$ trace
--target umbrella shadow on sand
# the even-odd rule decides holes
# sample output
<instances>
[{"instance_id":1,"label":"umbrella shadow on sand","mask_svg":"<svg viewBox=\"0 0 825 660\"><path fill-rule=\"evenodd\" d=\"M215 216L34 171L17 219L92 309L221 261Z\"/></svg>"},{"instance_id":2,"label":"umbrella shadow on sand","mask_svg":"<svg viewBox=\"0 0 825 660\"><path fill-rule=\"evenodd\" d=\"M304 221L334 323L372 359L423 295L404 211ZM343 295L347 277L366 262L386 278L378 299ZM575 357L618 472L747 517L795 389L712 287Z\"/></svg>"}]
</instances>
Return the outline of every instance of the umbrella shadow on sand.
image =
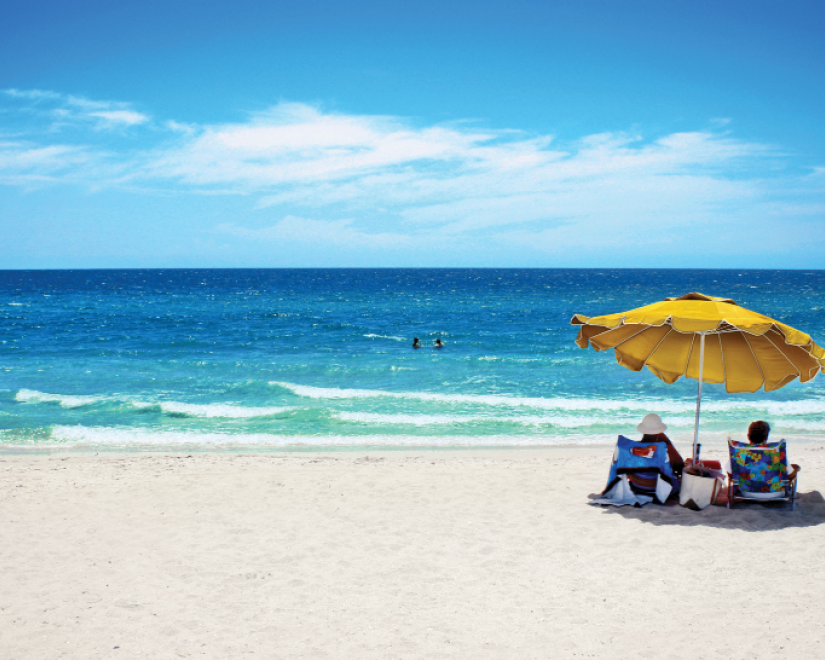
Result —
<instances>
[{"instance_id":1,"label":"umbrella shadow on sand","mask_svg":"<svg viewBox=\"0 0 825 660\"><path fill-rule=\"evenodd\" d=\"M787 503L768 503L737 502L735 508L727 509L722 499L722 505L713 505L701 511L696 511L676 505L661 505L649 504L643 507L601 505L605 515L617 515L632 520L658 525L702 526L724 529L735 529L753 532L774 531L782 529L810 527L825 524L825 499L819 491L799 492L796 510L792 511ZM593 499L599 495L594 494L589 497Z\"/></svg>"}]
</instances>

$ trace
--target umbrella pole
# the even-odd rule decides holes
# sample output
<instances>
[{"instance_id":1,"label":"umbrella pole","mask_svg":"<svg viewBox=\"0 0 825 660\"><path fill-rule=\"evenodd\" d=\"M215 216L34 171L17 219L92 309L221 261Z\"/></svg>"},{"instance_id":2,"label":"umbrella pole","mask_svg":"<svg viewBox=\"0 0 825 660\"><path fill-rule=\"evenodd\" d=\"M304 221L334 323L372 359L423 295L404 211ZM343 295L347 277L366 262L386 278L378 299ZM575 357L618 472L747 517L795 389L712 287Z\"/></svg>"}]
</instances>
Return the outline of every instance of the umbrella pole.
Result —
<instances>
[{"instance_id":1,"label":"umbrella pole","mask_svg":"<svg viewBox=\"0 0 825 660\"><path fill-rule=\"evenodd\" d=\"M700 335L700 363L696 409L695 418L695 423L693 447L693 463L696 467L697 459L697 450L699 423L700 416L701 400L703 377L704 352L705 344L705 334L703 331Z\"/></svg>"}]
</instances>

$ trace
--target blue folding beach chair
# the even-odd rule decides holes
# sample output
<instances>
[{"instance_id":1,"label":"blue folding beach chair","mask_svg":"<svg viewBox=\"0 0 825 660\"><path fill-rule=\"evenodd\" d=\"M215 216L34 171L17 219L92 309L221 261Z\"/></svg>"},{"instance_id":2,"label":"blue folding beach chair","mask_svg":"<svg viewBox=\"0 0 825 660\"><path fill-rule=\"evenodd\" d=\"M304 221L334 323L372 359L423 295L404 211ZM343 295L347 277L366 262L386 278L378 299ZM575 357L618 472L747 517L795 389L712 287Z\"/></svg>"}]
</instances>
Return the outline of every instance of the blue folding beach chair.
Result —
<instances>
[{"instance_id":1,"label":"blue folding beach chair","mask_svg":"<svg viewBox=\"0 0 825 660\"><path fill-rule=\"evenodd\" d=\"M609 498L611 491L625 481L633 493L641 497L640 504L651 500L662 504L672 494L679 493L680 481L675 474L669 460L667 443L661 441L639 442L631 440L623 436L619 436L611 465L608 482L601 496Z\"/></svg>"}]
</instances>

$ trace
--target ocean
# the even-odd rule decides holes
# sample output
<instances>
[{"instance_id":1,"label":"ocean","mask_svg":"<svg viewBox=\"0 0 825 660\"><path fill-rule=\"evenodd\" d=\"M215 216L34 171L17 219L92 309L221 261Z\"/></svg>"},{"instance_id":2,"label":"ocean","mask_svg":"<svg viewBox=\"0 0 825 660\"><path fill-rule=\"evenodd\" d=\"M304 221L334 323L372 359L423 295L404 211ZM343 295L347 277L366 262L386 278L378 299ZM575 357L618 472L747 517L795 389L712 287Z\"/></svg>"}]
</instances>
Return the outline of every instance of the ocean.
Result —
<instances>
[{"instance_id":1,"label":"ocean","mask_svg":"<svg viewBox=\"0 0 825 660\"><path fill-rule=\"evenodd\" d=\"M693 291L733 298L738 304L781 320L825 343L825 271L538 269L196 269L151 270L0 271L0 450L240 450L273 451L488 447L535 447L610 443L620 433L636 438L636 425L647 412L659 412L677 446L686 450L692 439L697 382L684 379L667 386L646 370L634 373L617 364L613 353L579 349L574 342L578 330L568 323L574 313L593 315L625 310ZM799 442L825 441L825 379L821 375L808 384L793 383L773 393L726 394L722 385L704 385L701 441L721 444L727 436L742 439L750 420L768 419L777 435ZM413 338L419 336L422 348L412 349ZM445 348L433 348L438 337Z\"/></svg>"}]
</instances>

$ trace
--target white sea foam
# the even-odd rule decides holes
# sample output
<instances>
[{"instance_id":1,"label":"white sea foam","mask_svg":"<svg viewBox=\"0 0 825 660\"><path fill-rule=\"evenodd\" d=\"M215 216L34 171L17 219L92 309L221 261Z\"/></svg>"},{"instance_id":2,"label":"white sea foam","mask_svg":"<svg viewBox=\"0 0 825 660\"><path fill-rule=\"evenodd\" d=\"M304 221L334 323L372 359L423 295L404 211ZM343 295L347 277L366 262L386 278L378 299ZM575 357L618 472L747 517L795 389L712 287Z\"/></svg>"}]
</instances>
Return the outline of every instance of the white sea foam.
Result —
<instances>
[{"instance_id":1,"label":"white sea foam","mask_svg":"<svg viewBox=\"0 0 825 660\"><path fill-rule=\"evenodd\" d=\"M452 394L421 392L397 392L377 390L316 387L271 380L270 384L285 388L300 396L317 400L334 399L390 398L439 402L451 404L468 404L498 407L522 407L558 411L576 411L647 412L654 411L660 414L690 413L695 407L695 401L643 398L636 399L554 398L523 397L503 395ZM813 415L825 414L825 399L815 399L791 401L716 401L704 399L701 408L706 412L740 412L750 414L766 413L774 416Z\"/></svg>"},{"instance_id":2,"label":"white sea foam","mask_svg":"<svg viewBox=\"0 0 825 660\"><path fill-rule=\"evenodd\" d=\"M596 399L550 399L495 395L450 394L419 392L397 392L378 390L327 388L300 385L272 380L270 384L286 388L299 396L315 399L350 399L385 398L485 405L489 406L528 407L552 410L598 410L608 408L615 410L646 410L654 402L637 401L608 401ZM684 407L679 405L680 410Z\"/></svg>"},{"instance_id":3,"label":"white sea foam","mask_svg":"<svg viewBox=\"0 0 825 660\"><path fill-rule=\"evenodd\" d=\"M145 447L205 447L311 448L338 447L381 447L389 449L411 447L459 447L463 448L504 447L612 446L616 440L616 434L594 433L581 433L565 435L491 435L487 436L467 435L456 436L438 435L333 435L315 436L299 435L210 433L191 431L159 431L110 427L55 426L50 433L52 443L67 445L134 448ZM722 433L704 433L701 439L705 447L724 448L727 435ZM825 434L793 438L793 443L825 442ZM690 441L690 437L681 438L683 444ZM41 446L50 444L38 441Z\"/></svg>"},{"instance_id":4,"label":"white sea foam","mask_svg":"<svg viewBox=\"0 0 825 660\"><path fill-rule=\"evenodd\" d=\"M808 400L784 401L723 402L710 404L709 409L723 411L734 411L742 409L757 411L761 410L773 416L804 415L818 415L825 414L825 399L810 399ZM706 406L703 401L703 408Z\"/></svg>"},{"instance_id":5,"label":"white sea foam","mask_svg":"<svg viewBox=\"0 0 825 660\"><path fill-rule=\"evenodd\" d=\"M128 429L112 427L55 426L51 432L51 440L64 445L138 447L143 446L166 447L187 446L192 447L207 446L243 447L248 446L289 447L327 447L332 446L371 447L532 447L611 444L615 442L615 436L603 435L578 437L574 440L565 437L508 435L480 436L357 435L295 436L257 433L253 434L203 433L192 431L155 431L144 429Z\"/></svg>"},{"instance_id":6,"label":"white sea foam","mask_svg":"<svg viewBox=\"0 0 825 660\"><path fill-rule=\"evenodd\" d=\"M52 402L58 403L63 407L70 408L83 406L95 403L101 401L101 397L94 396L72 395L53 394L41 392L35 390L21 389L15 394L15 399L20 402L29 403Z\"/></svg>"},{"instance_id":7,"label":"white sea foam","mask_svg":"<svg viewBox=\"0 0 825 660\"><path fill-rule=\"evenodd\" d=\"M626 420L635 424L639 415L582 416L578 417L569 415L523 415L503 416L499 415L423 414L388 414L341 411L332 415L343 421L366 424L391 425L413 425L417 426L474 424L481 423L498 423L531 426L546 426L556 428L585 428L603 425L615 425L617 421ZM675 426L687 426L693 423L692 419L686 418L668 419Z\"/></svg>"},{"instance_id":8,"label":"white sea foam","mask_svg":"<svg viewBox=\"0 0 825 660\"><path fill-rule=\"evenodd\" d=\"M373 333L362 335L366 338L375 338L388 339L396 341L408 341L405 337L374 334Z\"/></svg>"},{"instance_id":9,"label":"white sea foam","mask_svg":"<svg viewBox=\"0 0 825 660\"><path fill-rule=\"evenodd\" d=\"M204 433L193 431L157 431L140 428L96 427L79 426L54 426L51 431L52 440L63 443L98 445L116 445L120 446L141 445L197 445L236 444L240 442L247 444L278 444L278 436L267 434L236 435L223 433Z\"/></svg>"},{"instance_id":10,"label":"white sea foam","mask_svg":"<svg viewBox=\"0 0 825 660\"><path fill-rule=\"evenodd\" d=\"M546 426L550 429L577 429L607 427L614 427L625 433L633 433L639 417L635 414L573 416L569 415L515 415L511 416L485 415L389 414L341 411L333 414L337 419L348 422L391 426L398 425L428 426L433 425L454 425L488 423L509 424L538 427ZM790 417L782 419L774 425L777 432L807 431L817 433L825 433L825 425L820 421ZM667 417L669 433L680 432L684 433L693 429L694 417Z\"/></svg>"},{"instance_id":11,"label":"white sea foam","mask_svg":"<svg viewBox=\"0 0 825 660\"><path fill-rule=\"evenodd\" d=\"M333 416L343 421L366 424L393 425L413 425L418 426L459 424L476 422L481 420L490 421L491 417L475 416L417 414L387 414L360 412L349 412L343 411L334 413Z\"/></svg>"},{"instance_id":12,"label":"white sea foam","mask_svg":"<svg viewBox=\"0 0 825 660\"><path fill-rule=\"evenodd\" d=\"M162 411L169 413L175 413L207 418L249 418L270 416L293 410L293 407L252 407L229 404L195 404L176 402L168 402L164 401L159 404Z\"/></svg>"},{"instance_id":13,"label":"white sea foam","mask_svg":"<svg viewBox=\"0 0 825 660\"><path fill-rule=\"evenodd\" d=\"M18 402L31 403L52 402L59 403L62 407L71 408L109 401L114 402L124 402L138 408L147 408L158 407L165 412L208 418L250 418L271 416L292 410L295 408L278 406L256 407L220 403L208 404L195 404L171 401L155 402L123 399L117 396L106 396L67 395L46 393L33 390L21 389L16 393L15 398Z\"/></svg>"}]
</instances>

